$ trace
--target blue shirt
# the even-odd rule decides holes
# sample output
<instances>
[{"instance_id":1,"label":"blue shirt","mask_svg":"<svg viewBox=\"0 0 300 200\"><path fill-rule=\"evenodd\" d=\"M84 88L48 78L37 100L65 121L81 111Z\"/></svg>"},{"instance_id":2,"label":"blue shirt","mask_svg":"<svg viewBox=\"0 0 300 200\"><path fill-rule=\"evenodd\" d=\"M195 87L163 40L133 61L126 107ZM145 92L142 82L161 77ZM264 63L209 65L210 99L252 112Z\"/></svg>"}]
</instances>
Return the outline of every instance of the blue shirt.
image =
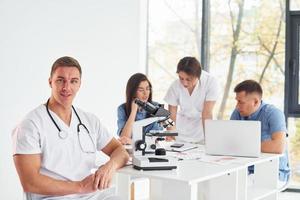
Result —
<instances>
[{"instance_id":1,"label":"blue shirt","mask_svg":"<svg viewBox=\"0 0 300 200\"><path fill-rule=\"evenodd\" d=\"M122 130L126 123L128 119L128 118L126 115L125 107L125 103L119 106L117 112L118 117L117 124L118 126L117 135L121 136L120 135ZM146 133L150 131L151 130L162 130L163 128L156 122L155 122L148 125L143 128L143 133ZM135 121L141 120L147 118L147 112L144 110L140 110L142 111L138 111L136 115ZM152 104L157 105L159 105L155 102L152 102Z\"/></svg>"},{"instance_id":2,"label":"blue shirt","mask_svg":"<svg viewBox=\"0 0 300 200\"><path fill-rule=\"evenodd\" d=\"M286 125L285 121L285 117L282 111L281 111L274 106L269 104L267 104L262 101L260 106L257 111L250 115L251 116L245 117L241 116L238 110L236 108L233 112L230 119L233 120L247 120L260 121L261 123L261 141L271 140L272 134L276 132L282 132L287 133ZM287 149L279 160L279 180L283 181L287 181L289 177L290 173L290 170L288 160ZM249 172L252 173L254 172L254 169L252 165L250 168L249 166Z\"/></svg>"}]
</instances>

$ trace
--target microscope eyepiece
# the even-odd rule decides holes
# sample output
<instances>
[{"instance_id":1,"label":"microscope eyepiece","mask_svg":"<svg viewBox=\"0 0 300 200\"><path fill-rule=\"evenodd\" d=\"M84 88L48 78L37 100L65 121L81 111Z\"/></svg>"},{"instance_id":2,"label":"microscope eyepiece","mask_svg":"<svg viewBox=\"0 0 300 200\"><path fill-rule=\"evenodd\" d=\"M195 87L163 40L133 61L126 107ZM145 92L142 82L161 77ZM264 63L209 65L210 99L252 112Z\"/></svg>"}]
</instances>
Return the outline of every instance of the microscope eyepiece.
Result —
<instances>
[{"instance_id":1,"label":"microscope eyepiece","mask_svg":"<svg viewBox=\"0 0 300 200\"><path fill-rule=\"evenodd\" d=\"M156 106L154 105L149 102L144 102L138 99L135 99L135 103L145 110L147 112L150 114L155 115L155 114L159 108L159 106Z\"/></svg>"},{"instance_id":2,"label":"microscope eyepiece","mask_svg":"<svg viewBox=\"0 0 300 200\"><path fill-rule=\"evenodd\" d=\"M144 102L138 99L135 99L135 103L138 105L147 112L150 116L155 117L166 117L166 119L161 121L164 121L170 117L170 112L167 110L162 107L164 106L154 105L149 102Z\"/></svg>"}]
</instances>

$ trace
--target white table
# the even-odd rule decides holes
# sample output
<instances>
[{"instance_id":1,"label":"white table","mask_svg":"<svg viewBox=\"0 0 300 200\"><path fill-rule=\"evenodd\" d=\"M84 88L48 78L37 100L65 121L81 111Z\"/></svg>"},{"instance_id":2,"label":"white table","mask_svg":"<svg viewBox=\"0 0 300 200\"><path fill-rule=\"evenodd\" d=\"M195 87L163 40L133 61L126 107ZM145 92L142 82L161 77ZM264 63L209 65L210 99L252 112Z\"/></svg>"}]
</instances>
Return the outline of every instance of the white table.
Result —
<instances>
[{"instance_id":1,"label":"white table","mask_svg":"<svg viewBox=\"0 0 300 200\"><path fill-rule=\"evenodd\" d=\"M167 171L141 171L133 169L131 165L118 170L117 177L117 190L119 195L125 200L130 200L130 181L132 177L146 177L150 179L150 199L155 200L182 199L186 200L207 199L215 199L246 200L253 199L276 200L277 198L278 171L279 155L275 154L263 154L258 158L236 158L232 163L226 164L219 164L204 162L197 160L185 160L179 161L177 170ZM248 184L248 172L247 167L255 164L254 182L250 187Z\"/></svg>"}]
</instances>

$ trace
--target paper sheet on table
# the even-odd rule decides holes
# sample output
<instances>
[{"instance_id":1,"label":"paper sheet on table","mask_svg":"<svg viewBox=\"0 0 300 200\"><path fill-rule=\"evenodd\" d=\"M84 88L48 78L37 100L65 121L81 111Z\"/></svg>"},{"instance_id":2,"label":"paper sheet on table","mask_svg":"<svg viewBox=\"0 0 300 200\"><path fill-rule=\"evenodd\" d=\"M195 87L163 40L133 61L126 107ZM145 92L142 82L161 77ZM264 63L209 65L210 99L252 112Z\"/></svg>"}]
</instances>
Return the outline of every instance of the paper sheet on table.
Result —
<instances>
[{"instance_id":1,"label":"paper sheet on table","mask_svg":"<svg viewBox=\"0 0 300 200\"><path fill-rule=\"evenodd\" d=\"M200 161L214 164L225 165L230 164L237 163L237 159L236 157L228 156L212 156L204 155L199 159L198 160Z\"/></svg>"},{"instance_id":2,"label":"paper sheet on table","mask_svg":"<svg viewBox=\"0 0 300 200\"><path fill-rule=\"evenodd\" d=\"M183 152L198 148L198 146L194 144L186 143L185 142L183 146L179 148L171 147L170 145L166 146L166 150L169 151L179 152Z\"/></svg>"},{"instance_id":3,"label":"paper sheet on table","mask_svg":"<svg viewBox=\"0 0 300 200\"><path fill-rule=\"evenodd\" d=\"M175 157L181 160L198 160L202 158L204 154L204 151L202 149L198 148L188 151L184 152L168 152L167 155L170 155Z\"/></svg>"}]
</instances>

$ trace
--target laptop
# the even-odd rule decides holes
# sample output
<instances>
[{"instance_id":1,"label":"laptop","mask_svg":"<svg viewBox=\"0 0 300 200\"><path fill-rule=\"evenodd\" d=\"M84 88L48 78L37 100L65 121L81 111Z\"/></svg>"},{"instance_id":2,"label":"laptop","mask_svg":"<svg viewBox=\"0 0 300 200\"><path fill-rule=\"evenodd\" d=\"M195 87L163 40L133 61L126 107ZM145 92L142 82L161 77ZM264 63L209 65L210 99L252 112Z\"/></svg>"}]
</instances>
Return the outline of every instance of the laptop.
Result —
<instances>
[{"instance_id":1,"label":"laptop","mask_svg":"<svg viewBox=\"0 0 300 200\"><path fill-rule=\"evenodd\" d=\"M205 148L206 154L211 155L241 156L242 157L259 157L261 152L261 125L260 121L254 121L232 120L205 120Z\"/></svg>"}]
</instances>

